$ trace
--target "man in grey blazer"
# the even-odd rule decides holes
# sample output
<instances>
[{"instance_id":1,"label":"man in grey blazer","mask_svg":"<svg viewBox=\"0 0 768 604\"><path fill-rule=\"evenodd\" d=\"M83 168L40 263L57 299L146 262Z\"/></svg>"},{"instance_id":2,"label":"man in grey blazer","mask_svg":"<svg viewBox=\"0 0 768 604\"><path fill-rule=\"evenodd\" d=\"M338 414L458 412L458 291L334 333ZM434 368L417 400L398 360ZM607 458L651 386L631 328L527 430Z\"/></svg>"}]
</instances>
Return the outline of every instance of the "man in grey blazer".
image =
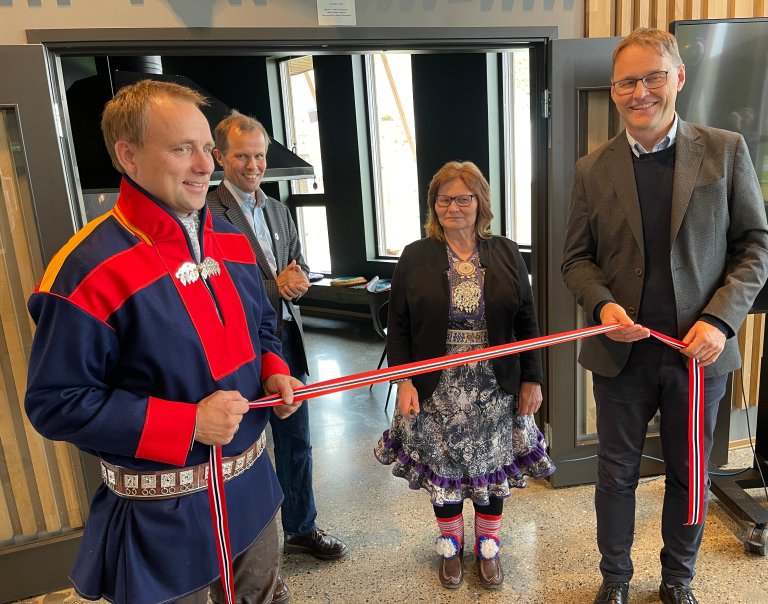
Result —
<instances>
[{"instance_id":1,"label":"man in grey blazer","mask_svg":"<svg viewBox=\"0 0 768 604\"><path fill-rule=\"evenodd\" d=\"M309 289L308 268L304 260L296 227L286 206L280 202L265 195L260 186L266 166L266 154L270 139L262 124L251 117L233 111L215 129L215 158L224 170L226 179L207 196L207 203L212 213L223 217L239 228L250 241L260 267L267 295L278 315L277 335L281 338L283 355L293 375L305 383L308 371L300 309L293 303ZM274 452L276 471L285 497L281 509L285 553L307 552L322 560L338 559L346 555L348 548L344 542L318 528L315 522L317 513L312 486L312 463L308 405L303 405L299 413L294 413L288 421L283 421L274 416L270 420L275 448ZM272 602L286 602L290 593L279 578Z\"/></svg>"},{"instance_id":2,"label":"man in grey blazer","mask_svg":"<svg viewBox=\"0 0 768 604\"><path fill-rule=\"evenodd\" d=\"M593 373L599 444L595 506L603 582L594 602L618 604L626 603L633 569L630 555L634 532L635 494L648 422L660 411L660 436L666 467L665 494L662 515L661 583L658 594L663 603L696 603L690 586L704 525L686 526L688 482L687 421L688 374L685 357L696 357L705 368L705 459L709 460L718 405L725 392L727 374L741 366L736 334L768 274L768 230L761 191L744 139L737 134L686 123L675 112L676 95L685 83L685 72L674 37L664 31L640 28L625 38L614 51L611 96L627 130L577 162L562 265L564 281L584 310L587 324L620 323L628 327L583 341L578 361ZM680 353L648 337L650 328L682 340L688 345Z\"/></svg>"}]
</instances>

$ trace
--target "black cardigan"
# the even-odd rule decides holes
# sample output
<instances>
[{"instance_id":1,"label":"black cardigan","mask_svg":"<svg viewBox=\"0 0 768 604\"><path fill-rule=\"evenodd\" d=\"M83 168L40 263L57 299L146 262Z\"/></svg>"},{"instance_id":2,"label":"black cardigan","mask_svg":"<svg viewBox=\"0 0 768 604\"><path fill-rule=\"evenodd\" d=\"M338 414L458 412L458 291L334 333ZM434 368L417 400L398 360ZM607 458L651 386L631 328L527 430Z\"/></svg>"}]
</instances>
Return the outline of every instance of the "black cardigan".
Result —
<instances>
[{"instance_id":1,"label":"black cardigan","mask_svg":"<svg viewBox=\"0 0 768 604\"><path fill-rule=\"evenodd\" d=\"M390 366L446 355L446 337L449 319L448 257L445 243L429 238L410 243L404 250L393 274L388 317L387 355ZM516 243L506 238L494 236L478 241L480 264L486 269L484 285L485 311L490 346L531 338L539 336L532 293L525 265ZM498 384L508 393L518 394L521 381L543 383L540 355L538 350L515 355L509 355L491 360ZM413 381L421 400L433 394L439 380L440 371L414 376Z\"/></svg>"}]
</instances>

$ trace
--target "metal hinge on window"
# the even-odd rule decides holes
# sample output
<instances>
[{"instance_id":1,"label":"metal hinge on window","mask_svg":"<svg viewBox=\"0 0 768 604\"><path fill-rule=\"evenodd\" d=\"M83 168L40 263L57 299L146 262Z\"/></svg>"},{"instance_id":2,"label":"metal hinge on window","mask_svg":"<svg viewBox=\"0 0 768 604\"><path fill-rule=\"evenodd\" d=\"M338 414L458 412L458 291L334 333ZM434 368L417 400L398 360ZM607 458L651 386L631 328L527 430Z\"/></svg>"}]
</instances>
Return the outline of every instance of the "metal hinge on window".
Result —
<instances>
[{"instance_id":1,"label":"metal hinge on window","mask_svg":"<svg viewBox=\"0 0 768 604\"><path fill-rule=\"evenodd\" d=\"M61 116L59 104L53 101L53 114L55 125L56 132L59 139L63 139L64 135Z\"/></svg>"},{"instance_id":2,"label":"metal hinge on window","mask_svg":"<svg viewBox=\"0 0 768 604\"><path fill-rule=\"evenodd\" d=\"M543 93L542 104L542 114L545 119L549 118L551 113L551 92L549 89L545 89Z\"/></svg>"}]
</instances>

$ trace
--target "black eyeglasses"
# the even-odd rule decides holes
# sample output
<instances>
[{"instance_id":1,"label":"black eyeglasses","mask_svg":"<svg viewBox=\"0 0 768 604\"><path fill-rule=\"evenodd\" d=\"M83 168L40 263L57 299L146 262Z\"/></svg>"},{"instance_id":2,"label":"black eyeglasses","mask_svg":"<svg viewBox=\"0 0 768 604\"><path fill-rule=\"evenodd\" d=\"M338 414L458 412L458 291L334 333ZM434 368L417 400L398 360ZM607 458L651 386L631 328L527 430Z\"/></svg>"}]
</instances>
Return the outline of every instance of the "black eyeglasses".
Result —
<instances>
[{"instance_id":1,"label":"black eyeglasses","mask_svg":"<svg viewBox=\"0 0 768 604\"><path fill-rule=\"evenodd\" d=\"M441 207L449 207L454 200L457 206L462 207L466 207L470 205L472 201L476 196L473 194L469 194L465 195L452 196L442 195L437 195L435 199L435 204Z\"/></svg>"},{"instance_id":2,"label":"black eyeglasses","mask_svg":"<svg viewBox=\"0 0 768 604\"><path fill-rule=\"evenodd\" d=\"M667 81L668 71L661 71L653 72L641 78L633 78L620 80L612 82L612 86L617 95L624 96L632 94L636 88L637 82L641 80L646 90L651 90L659 88L665 85Z\"/></svg>"}]
</instances>

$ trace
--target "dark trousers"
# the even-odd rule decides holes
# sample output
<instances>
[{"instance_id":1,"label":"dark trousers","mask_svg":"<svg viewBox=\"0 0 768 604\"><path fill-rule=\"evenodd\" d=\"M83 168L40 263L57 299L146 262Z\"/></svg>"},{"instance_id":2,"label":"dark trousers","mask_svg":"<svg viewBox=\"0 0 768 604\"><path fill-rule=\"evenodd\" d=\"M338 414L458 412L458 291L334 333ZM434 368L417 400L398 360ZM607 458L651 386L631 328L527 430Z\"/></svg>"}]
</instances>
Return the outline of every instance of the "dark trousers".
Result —
<instances>
[{"instance_id":1,"label":"dark trousers","mask_svg":"<svg viewBox=\"0 0 768 604\"><path fill-rule=\"evenodd\" d=\"M616 378L610 378L594 375L594 392L597 406L598 456L598 475L595 494L598 547L602 557L600 567L606 581L628 582L634 573L630 555L635 529L635 493L639 478L641 457L648 424L658 410L660 414L660 436L666 471L662 524L663 547L661 551L662 580L666 583L688 585L693 578L695 561L703 535L704 525L685 526L688 510L688 367L681 362L679 352L660 343L644 341L635 344L626 366ZM727 375L705 379L704 439L706 468L711 452L718 405L725 392ZM708 495L709 480L707 476L706 485Z\"/></svg>"},{"instance_id":2,"label":"dark trousers","mask_svg":"<svg viewBox=\"0 0 768 604\"><path fill-rule=\"evenodd\" d=\"M297 411L287 418L282 420L272 413L270 420L274 445L274 457L276 473L284 495L281 511L283 530L286 535L306 535L314 529L317 513L313 492L312 475L312 449L310 437L309 407L311 402L306 400ZM292 375L305 383L307 378L300 366L299 360L302 355L300 338L295 324L289 321L283 323L282 340L282 354L290 369Z\"/></svg>"},{"instance_id":3,"label":"dark trousers","mask_svg":"<svg viewBox=\"0 0 768 604\"><path fill-rule=\"evenodd\" d=\"M234 583L236 599L236 604L265 604L271 602L278 575L280 554L276 521L272 518L255 542L233 562ZM220 579L216 579L210 586L175 601L175 604L207 604L210 591L210 601L214 604L224 604L226 600Z\"/></svg>"}]
</instances>

